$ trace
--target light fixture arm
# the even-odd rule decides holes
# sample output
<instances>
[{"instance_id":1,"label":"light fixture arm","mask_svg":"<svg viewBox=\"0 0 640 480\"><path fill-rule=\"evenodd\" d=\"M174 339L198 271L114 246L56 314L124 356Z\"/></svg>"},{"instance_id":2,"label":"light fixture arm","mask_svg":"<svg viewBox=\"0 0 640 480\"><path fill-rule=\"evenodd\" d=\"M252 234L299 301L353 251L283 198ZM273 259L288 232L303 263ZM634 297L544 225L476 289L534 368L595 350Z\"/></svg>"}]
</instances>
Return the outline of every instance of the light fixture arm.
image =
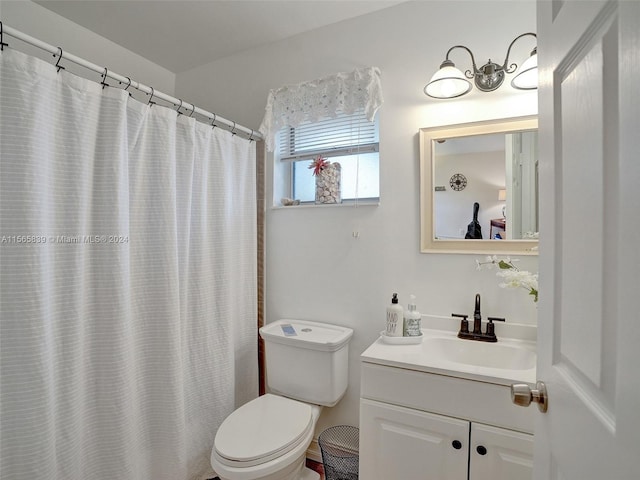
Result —
<instances>
[{"instance_id":1,"label":"light fixture arm","mask_svg":"<svg viewBox=\"0 0 640 480\"><path fill-rule=\"evenodd\" d=\"M463 45L455 45L448 50L446 54L445 61L452 62L449 58L450 53L455 49L458 48L465 50L468 52L471 58L473 71L469 70L465 70L465 76L470 79L473 79L478 72L479 74L476 64L475 59L473 54L469 48Z\"/></svg>"},{"instance_id":2,"label":"light fixture arm","mask_svg":"<svg viewBox=\"0 0 640 480\"><path fill-rule=\"evenodd\" d=\"M511 49L514 44L521 38L527 36L532 36L537 39L537 34L530 32L524 33L516 37L510 44L507 50L506 56L502 68L505 72L509 73L513 73L518 67L516 63L513 63L507 67ZM537 46L532 53L537 51Z\"/></svg>"}]
</instances>

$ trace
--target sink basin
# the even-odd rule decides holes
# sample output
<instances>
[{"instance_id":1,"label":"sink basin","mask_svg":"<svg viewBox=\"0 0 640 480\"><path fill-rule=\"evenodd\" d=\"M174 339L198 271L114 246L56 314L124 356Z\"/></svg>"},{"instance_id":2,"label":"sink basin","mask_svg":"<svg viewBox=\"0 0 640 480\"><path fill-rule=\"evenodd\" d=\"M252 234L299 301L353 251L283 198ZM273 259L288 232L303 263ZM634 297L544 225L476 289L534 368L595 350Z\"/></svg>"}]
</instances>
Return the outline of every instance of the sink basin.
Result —
<instances>
[{"instance_id":1,"label":"sink basin","mask_svg":"<svg viewBox=\"0 0 640 480\"><path fill-rule=\"evenodd\" d=\"M496 344L457 338L457 331L452 329L422 328L422 336L420 341L409 344L391 344L382 336L373 343L360 355L363 361L376 364L404 368L452 377L508 386L514 383L536 384L536 366L537 360L536 351L535 332L520 324L511 324L508 329L503 325L504 331L498 333L499 337ZM442 326L451 327L451 320L447 317L442 317ZM437 326L439 317L427 317ZM518 334L511 336L506 333Z\"/></svg>"},{"instance_id":2,"label":"sink basin","mask_svg":"<svg viewBox=\"0 0 640 480\"><path fill-rule=\"evenodd\" d=\"M422 345L429 353L447 361L466 365L497 369L514 370L528 370L536 366L536 353L524 347L494 343L487 343L471 340L466 340L455 337L433 337L423 339Z\"/></svg>"}]
</instances>

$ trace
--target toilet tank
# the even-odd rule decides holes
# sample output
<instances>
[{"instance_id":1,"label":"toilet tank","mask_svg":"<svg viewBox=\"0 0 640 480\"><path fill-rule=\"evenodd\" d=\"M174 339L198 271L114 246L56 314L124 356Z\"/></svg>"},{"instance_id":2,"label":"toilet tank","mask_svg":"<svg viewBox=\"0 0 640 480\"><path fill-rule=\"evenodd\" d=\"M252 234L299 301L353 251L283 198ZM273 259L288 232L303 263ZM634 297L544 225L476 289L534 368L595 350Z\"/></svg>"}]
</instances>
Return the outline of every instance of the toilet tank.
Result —
<instances>
[{"instance_id":1,"label":"toilet tank","mask_svg":"<svg viewBox=\"0 0 640 480\"><path fill-rule=\"evenodd\" d=\"M348 384L348 372L349 342L353 334L353 329L317 322L288 319L282 319L262 327L259 332L265 343L266 373L267 386L271 392L309 403L326 406L335 406L344 394Z\"/></svg>"}]
</instances>

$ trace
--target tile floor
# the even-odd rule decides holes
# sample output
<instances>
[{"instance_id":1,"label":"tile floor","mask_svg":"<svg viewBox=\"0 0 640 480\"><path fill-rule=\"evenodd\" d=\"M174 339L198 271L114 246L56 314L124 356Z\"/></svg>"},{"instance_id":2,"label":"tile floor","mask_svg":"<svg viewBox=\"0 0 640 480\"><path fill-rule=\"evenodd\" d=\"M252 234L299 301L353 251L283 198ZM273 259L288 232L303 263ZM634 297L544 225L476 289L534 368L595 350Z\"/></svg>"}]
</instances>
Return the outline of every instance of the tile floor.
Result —
<instances>
[{"instance_id":1,"label":"tile floor","mask_svg":"<svg viewBox=\"0 0 640 480\"><path fill-rule=\"evenodd\" d=\"M323 467L322 463L317 462L307 458L306 462L306 466L312 470L317 471L320 475L320 480L324 480L324 474Z\"/></svg>"}]
</instances>

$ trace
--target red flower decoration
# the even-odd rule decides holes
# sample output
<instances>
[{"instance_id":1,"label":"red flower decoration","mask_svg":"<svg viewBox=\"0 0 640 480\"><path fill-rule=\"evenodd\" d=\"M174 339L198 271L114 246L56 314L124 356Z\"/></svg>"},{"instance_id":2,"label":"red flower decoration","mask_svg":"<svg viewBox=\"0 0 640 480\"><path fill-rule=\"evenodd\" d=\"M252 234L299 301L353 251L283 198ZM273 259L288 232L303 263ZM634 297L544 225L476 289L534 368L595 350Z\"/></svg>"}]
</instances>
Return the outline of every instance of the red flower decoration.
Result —
<instances>
[{"instance_id":1,"label":"red flower decoration","mask_svg":"<svg viewBox=\"0 0 640 480\"><path fill-rule=\"evenodd\" d=\"M313 170L313 175L315 176L319 175L322 170L330 165L330 161L329 163L324 157L318 156L319 157L315 158L308 168Z\"/></svg>"}]
</instances>

